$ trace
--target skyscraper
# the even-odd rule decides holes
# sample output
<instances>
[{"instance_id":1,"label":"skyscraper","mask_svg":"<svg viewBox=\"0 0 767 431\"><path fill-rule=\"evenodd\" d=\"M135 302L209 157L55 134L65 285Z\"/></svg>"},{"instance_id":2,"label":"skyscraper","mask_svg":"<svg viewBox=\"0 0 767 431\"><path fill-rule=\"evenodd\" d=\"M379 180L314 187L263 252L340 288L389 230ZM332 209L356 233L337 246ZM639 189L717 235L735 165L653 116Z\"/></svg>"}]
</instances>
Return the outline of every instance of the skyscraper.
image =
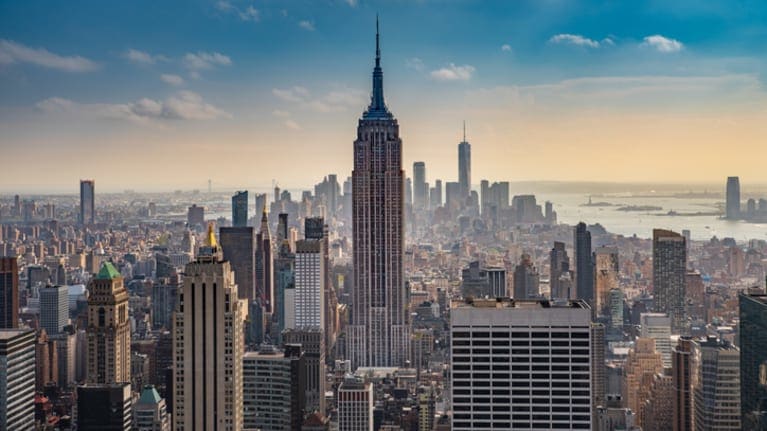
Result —
<instances>
[{"instance_id":1,"label":"skyscraper","mask_svg":"<svg viewBox=\"0 0 767 431\"><path fill-rule=\"evenodd\" d=\"M34 404L35 392L35 331L27 329L1 329L0 334L0 430L30 430L35 428L35 408Z\"/></svg>"},{"instance_id":2,"label":"skyscraper","mask_svg":"<svg viewBox=\"0 0 767 431\"><path fill-rule=\"evenodd\" d=\"M265 312L271 313L273 309L273 295L274 289L272 240L266 210L262 214L260 230L256 237L256 251L255 266L256 278L255 282L256 290L256 297L264 308Z\"/></svg>"},{"instance_id":3,"label":"skyscraper","mask_svg":"<svg viewBox=\"0 0 767 431\"><path fill-rule=\"evenodd\" d=\"M739 349L726 342L722 341L710 336L706 341L695 342L696 371L697 376L694 387L694 423L696 431L730 431L741 430L741 415L740 368Z\"/></svg>"},{"instance_id":4,"label":"skyscraper","mask_svg":"<svg viewBox=\"0 0 767 431\"><path fill-rule=\"evenodd\" d=\"M133 417L132 404L133 400L130 383L111 383L109 384L86 384L77 388L77 402L76 421L78 431L129 431L133 429L132 424Z\"/></svg>"},{"instance_id":5,"label":"skyscraper","mask_svg":"<svg viewBox=\"0 0 767 431\"><path fill-rule=\"evenodd\" d=\"M535 299L540 296L539 287L539 275L530 255L526 253L522 255L520 263L516 267L514 273L514 294L513 296L515 300L531 299Z\"/></svg>"},{"instance_id":6,"label":"skyscraper","mask_svg":"<svg viewBox=\"0 0 767 431\"><path fill-rule=\"evenodd\" d=\"M347 377L341 384L338 390L338 417L339 431L371 431L374 429L373 416L374 397L373 386L372 382L364 382L353 377Z\"/></svg>"},{"instance_id":7,"label":"skyscraper","mask_svg":"<svg viewBox=\"0 0 767 431\"><path fill-rule=\"evenodd\" d=\"M464 199L469 196L471 189L471 146L466 139L465 127L465 123L464 121L463 134L463 139L458 146L458 183L459 183L461 199Z\"/></svg>"},{"instance_id":8,"label":"skyscraper","mask_svg":"<svg viewBox=\"0 0 767 431\"><path fill-rule=\"evenodd\" d=\"M728 176L726 188L726 218L731 219L739 219L741 216L740 202L741 198L740 193L740 188L739 177L735 176L729 178Z\"/></svg>"},{"instance_id":9,"label":"skyscraper","mask_svg":"<svg viewBox=\"0 0 767 431\"><path fill-rule=\"evenodd\" d=\"M619 287L619 272L618 249L614 247L600 247L594 252L595 294L594 312L598 315L608 315L609 311L609 295L611 290Z\"/></svg>"},{"instance_id":10,"label":"skyscraper","mask_svg":"<svg viewBox=\"0 0 767 431\"><path fill-rule=\"evenodd\" d=\"M103 262L98 274L89 282L87 342L88 342L87 369L87 382L94 384L107 384L131 382L130 354L131 350L128 293L124 287L123 278L111 262Z\"/></svg>"},{"instance_id":11,"label":"skyscraper","mask_svg":"<svg viewBox=\"0 0 767 431\"><path fill-rule=\"evenodd\" d=\"M421 161L418 161L413 163L413 187L414 207L418 209L425 209L428 205L428 185L426 182L426 172L425 163Z\"/></svg>"},{"instance_id":12,"label":"skyscraper","mask_svg":"<svg viewBox=\"0 0 767 431\"><path fill-rule=\"evenodd\" d=\"M685 296L686 284L686 242L683 236L673 231L658 229L653 229L653 287L655 306L656 311L666 313L671 319L671 332L678 335L683 332L686 325Z\"/></svg>"},{"instance_id":13,"label":"skyscraper","mask_svg":"<svg viewBox=\"0 0 767 431\"><path fill-rule=\"evenodd\" d=\"M174 319L173 368L174 377L173 416L174 429L178 431L210 430L239 431L243 425L243 399L242 360L244 352L243 327L246 303L238 299L233 272L228 261L223 260L213 229L209 224L206 243L199 251L196 261L186 265L183 290L180 295Z\"/></svg>"},{"instance_id":14,"label":"skyscraper","mask_svg":"<svg viewBox=\"0 0 767 431\"><path fill-rule=\"evenodd\" d=\"M323 331L325 327L325 306L324 302L325 276L326 269L323 257L323 242L319 240L300 240L296 242L295 265L295 322L296 328L315 328Z\"/></svg>"},{"instance_id":15,"label":"skyscraper","mask_svg":"<svg viewBox=\"0 0 767 431\"><path fill-rule=\"evenodd\" d=\"M591 233L587 229L587 225L581 221L577 225L574 232L574 251L576 290L577 299L581 299L587 301L593 309L594 301L594 269L592 251Z\"/></svg>"},{"instance_id":16,"label":"skyscraper","mask_svg":"<svg viewBox=\"0 0 767 431\"><path fill-rule=\"evenodd\" d=\"M95 221L95 180L80 180L80 215L79 220L82 225L92 225Z\"/></svg>"},{"instance_id":17,"label":"skyscraper","mask_svg":"<svg viewBox=\"0 0 767 431\"><path fill-rule=\"evenodd\" d=\"M40 323L42 328L46 331L48 335L54 335L59 334L68 323L69 311L68 286L47 286L39 290L40 310Z\"/></svg>"},{"instance_id":18,"label":"skyscraper","mask_svg":"<svg viewBox=\"0 0 767 431\"><path fill-rule=\"evenodd\" d=\"M536 300L502 300L494 299L476 299L451 309L450 324L451 358L450 372L453 407L452 430L476 430L591 429L592 394L591 367L592 342L591 329L591 312L584 301L571 301L562 305Z\"/></svg>"},{"instance_id":19,"label":"skyscraper","mask_svg":"<svg viewBox=\"0 0 767 431\"><path fill-rule=\"evenodd\" d=\"M404 228L404 174L402 168L402 142L397 121L385 105L378 30L376 36L376 54L371 102L359 121L357 135L354 145L354 167L352 175L353 201L353 257L354 279L351 302L352 311L348 332L349 357L354 367L363 366L402 366L409 357L409 316L406 311L406 294L403 276Z\"/></svg>"},{"instance_id":20,"label":"skyscraper","mask_svg":"<svg viewBox=\"0 0 767 431\"><path fill-rule=\"evenodd\" d=\"M693 363L692 358L692 351L693 343L691 338L686 336L682 336L672 351L672 376L674 392L672 427L673 431L692 431L692 380L694 371L692 368Z\"/></svg>"},{"instance_id":21,"label":"skyscraper","mask_svg":"<svg viewBox=\"0 0 767 431\"><path fill-rule=\"evenodd\" d=\"M569 276L570 270L570 261L565 247L565 243L556 241L550 252L550 295L551 299L571 299L570 292L565 288L570 286L571 283L565 283L560 280L565 273Z\"/></svg>"},{"instance_id":22,"label":"skyscraper","mask_svg":"<svg viewBox=\"0 0 767 431\"><path fill-rule=\"evenodd\" d=\"M18 266L18 261L16 257L0 257L0 329L12 329L18 327L19 291Z\"/></svg>"},{"instance_id":23,"label":"skyscraper","mask_svg":"<svg viewBox=\"0 0 767 431\"><path fill-rule=\"evenodd\" d=\"M248 216L248 191L237 191L232 197L232 227L243 227L247 226Z\"/></svg>"},{"instance_id":24,"label":"skyscraper","mask_svg":"<svg viewBox=\"0 0 767 431\"><path fill-rule=\"evenodd\" d=\"M224 259L229 261L232 269L235 275L235 280L238 290L238 298L245 299L249 302L256 298L255 291L255 282L256 238L253 227L221 227L219 231L222 250Z\"/></svg>"},{"instance_id":25,"label":"skyscraper","mask_svg":"<svg viewBox=\"0 0 767 431\"><path fill-rule=\"evenodd\" d=\"M767 430L767 295L740 293L739 298L739 334L741 385L741 413L743 429Z\"/></svg>"},{"instance_id":26,"label":"skyscraper","mask_svg":"<svg viewBox=\"0 0 767 431\"><path fill-rule=\"evenodd\" d=\"M430 190L430 205L432 209L435 209L441 207L443 202L442 191L442 181L438 179L435 181L435 185Z\"/></svg>"},{"instance_id":27,"label":"skyscraper","mask_svg":"<svg viewBox=\"0 0 767 431\"><path fill-rule=\"evenodd\" d=\"M305 374L304 357L301 350L301 346L288 344L283 352L270 345L263 345L258 352L248 352L243 356L244 420L244 428L283 431L299 430L303 419L304 409L304 394Z\"/></svg>"}]
</instances>

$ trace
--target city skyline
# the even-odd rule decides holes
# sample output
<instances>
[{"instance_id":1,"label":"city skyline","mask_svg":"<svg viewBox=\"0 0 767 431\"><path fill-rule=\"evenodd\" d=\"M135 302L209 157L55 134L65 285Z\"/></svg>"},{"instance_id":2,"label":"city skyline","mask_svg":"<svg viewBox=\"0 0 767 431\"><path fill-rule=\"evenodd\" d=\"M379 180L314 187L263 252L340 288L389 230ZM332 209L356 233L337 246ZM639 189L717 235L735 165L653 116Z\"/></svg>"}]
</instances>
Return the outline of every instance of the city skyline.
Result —
<instances>
[{"instance_id":1,"label":"city skyline","mask_svg":"<svg viewBox=\"0 0 767 431\"><path fill-rule=\"evenodd\" d=\"M99 4L81 4L65 11L31 2L0 5L1 131L5 137L3 151L13 158L32 150L51 156L36 163L43 170L55 169L60 181L98 177L101 190L121 190L127 182L139 190L204 189L204 183L187 168L205 165L212 150L229 168L210 175L215 183L232 188L270 184L273 179L295 188L311 183L325 171L350 173L349 129L369 95L364 77L369 61L365 48L372 41L365 28L380 11L389 82L393 84L389 96L405 126L401 135L410 143L403 152L403 166L425 160L431 180L456 178L455 147L462 138L461 120L467 120L467 140L474 144L473 169L493 180L632 181L707 182L736 173L754 183L767 183L757 161L764 152L758 139L766 132L760 121L764 95L760 79L767 69L756 48L762 43L764 7L729 8L726 3L657 5L605 5L599 2L483 4L469 2L394 4L340 1L324 3L194 2L176 19L180 4L153 5L148 15L141 8L105 10ZM20 164L0 173L3 189L55 190L49 179L22 180ZM249 164L271 160L282 149L296 162L286 166L265 162L255 171ZM731 150L716 157L700 149L726 146ZM682 172L675 168L680 158L698 169ZM594 170L596 155L615 161ZM64 171L52 162L64 158L71 161ZM304 169L322 159L324 170ZM102 163L105 151L111 153L110 164ZM61 23L79 23L88 32ZM307 138L320 144L306 147Z\"/></svg>"}]
</instances>

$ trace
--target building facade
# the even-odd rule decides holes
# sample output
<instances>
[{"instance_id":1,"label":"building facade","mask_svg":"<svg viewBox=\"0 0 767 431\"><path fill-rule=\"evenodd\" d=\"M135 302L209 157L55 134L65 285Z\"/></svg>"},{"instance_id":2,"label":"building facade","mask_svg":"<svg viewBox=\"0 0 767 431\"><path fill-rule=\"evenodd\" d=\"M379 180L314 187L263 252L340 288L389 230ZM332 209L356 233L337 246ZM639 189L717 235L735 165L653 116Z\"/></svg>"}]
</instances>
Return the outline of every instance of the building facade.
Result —
<instances>
[{"instance_id":1,"label":"building facade","mask_svg":"<svg viewBox=\"0 0 767 431\"><path fill-rule=\"evenodd\" d=\"M0 334L0 430L32 430L35 426L35 409L34 405L35 393L35 331L27 329L1 329Z\"/></svg>"},{"instance_id":2,"label":"building facade","mask_svg":"<svg viewBox=\"0 0 767 431\"><path fill-rule=\"evenodd\" d=\"M80 207L79 222L83 225L93 225L95 222L95 180L80 180Z\"/></svg>"},{"instance_id":3,"label":"building facade","mask_svg":"<svg viewBox=\"0 0 767 431\"><path fill-rule=\"evenodd\" d=\"M374 399L373 386L371 382L364 382L353 377L349 377L342 382L338 390L338 431L373 431L374 427L373 418L373 413Z\"/></svg>"},{"instance_id":4,"label":"building facade","mask_svg":"<svg viewBox=\"0 0 767 431\"><path fill-rule=\"evenodd\" d=\"M304 401L305 365L301 347L296 345L285 345L285 350L281 351L270 345L263 345L258 352L247 352L243 358L243 373L244 425L245 429L258 429L280 431L291 431L300 429L304 413Z\"/></svg>"},{"instance_id":5,"label":"building facade","mask_svg":"<svg viewBox=\"0 0 767 431\"><path fill-rule=\"evenodd\" d=\"M767 295L740 293L739 298L739 328L741 403L741 416L744 429L767 430Z\"/></svg>"},{"instance_id":6,"label":"building facade","mask_svg":"<svg viewBox=\"0 0 767 431\"><path fill-rule=\"evenodd\" d=\"M237 191L232 197L232 227L246 227L248 220L248 191Z\"/></svg>"},{"instance_id":7,"label":"building facade","mask_svg":"<svg viewBox=\"0 0 767 431\"><path fill-rule=\"evenodd\" d=\"M19 292L18 261L16 257L0 257L0 329L11 329L18 328Z\"/></svg>"},{"instance_id":8,"label":"building facade","mask_svg":"<svg viewBox=\"0 0 767 431\"><path fill-rule=\"evenodd\" d=\"M653 229L653 288L656 311L665 313L671 318L671 331L675 334L686 332L687 323L685 303L686 279L687 270L686 265L686 239L681 235L670 230Z\"/></svg>"},{"instance_id":9,"label":"building facade","mask_svg":"<svg viewBox=\"0 0 767 431\"><path fill-rule=\"evenodd\" d=\"M708 340L696 342L694 348L696 377L694 387L694 425L696 431L728 431L741 430L740 354L736 347L709 336Z\"/></svg>"},{"instance_id":10,"label":"building facade","mask_svg":"<svg viewBox=\"0 0 767 431\"><path fill-rule=\"evenodd\" d=\"M593 262L591 234L585 223L581 222L576 225L574 233L574 253L576 298L587 301L592 307L594 304L594 267Z\"/></svg>"},{"instance_id":11,"label":"building facade","mask_svg":"<svg viewBox=\"0 0 767 431\"><path fill-rule=\"evenodd\" d=\"M131 338L128 304L128 294L123 283L123 278L111 262L104 262L98 273L89 283L87 342L87 382L93 384L106 384L130 382L131 378L130 356Z\"/></svg>"},{"instance_id":12,"label":"building facade","mask_svg":"<svg viewBox=\"0 0 767 431\"><path fill-rule=\"evenodd\" d=\"M47 286L39 290L40 306L40 326L46 331L48 335L54 335L59 334L68 323L69 313L68 286Z\"/></svg>"},{"instance_id":13,"label":"building facade","mask_svg":"<svg viewBox=\"0 0 767 431\"><path fill-rule=\"evenodd\" d=\"M238 290L238 297L249 302L256 298L255 289L255 281L256 273L255 269L256 253L256 242L255 231L253 227L222 227L219 229L220 241L223 252L223 258L230 262L231 267L235 275L235 280Z\"/></svg>"}]
</instances>

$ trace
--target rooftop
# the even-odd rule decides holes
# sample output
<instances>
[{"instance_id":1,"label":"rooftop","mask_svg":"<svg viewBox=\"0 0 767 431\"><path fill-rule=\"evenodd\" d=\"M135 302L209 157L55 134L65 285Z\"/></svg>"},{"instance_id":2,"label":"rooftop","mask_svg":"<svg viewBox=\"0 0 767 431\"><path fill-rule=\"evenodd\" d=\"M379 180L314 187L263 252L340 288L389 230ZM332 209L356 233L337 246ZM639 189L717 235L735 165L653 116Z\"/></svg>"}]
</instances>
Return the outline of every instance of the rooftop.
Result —
<instances>
[{"instance_id":1,"label":"rooftop","mask_svg":"<svg viewBox=\"0 0 767 431\"><path fill-rule=\"evenodd\" d=\"M498 309L513 308L521 309L546 308L575 308L588 309L589 307L585 302L580 300L552 301L545 299L516 300L511 298L504 297L500 298L466 298L464 302L452 305L456 308L494 308Z\"/></svg>"},{"instance_id":2,"label":"rooftop","mask_svg":"<svg viewBox=\"0 0 767 431\"><path fill-rule=\"evenodd\" d=\"M121 274L117 270L112 263L107 261L103 263L95 279L113 279L121 277Z\"/></svg>"}]
</instances>

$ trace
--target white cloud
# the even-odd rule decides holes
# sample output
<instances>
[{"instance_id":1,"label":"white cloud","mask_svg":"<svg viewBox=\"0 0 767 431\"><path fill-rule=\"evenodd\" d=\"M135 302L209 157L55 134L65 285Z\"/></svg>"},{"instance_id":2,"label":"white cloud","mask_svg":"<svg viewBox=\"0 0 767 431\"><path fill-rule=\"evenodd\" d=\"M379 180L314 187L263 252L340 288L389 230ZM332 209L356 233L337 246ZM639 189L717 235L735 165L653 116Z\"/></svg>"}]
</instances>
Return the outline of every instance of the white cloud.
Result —
<instances>
[{"instance_id":1,"label":"white cloud","mask_svg":"<svg viewBox=\"0 0 767 431\"><path fill-rule=\"evenodd\" d=\"M153 55L147 52L134 49L130 48L122 56L133 63L142 64L153 64L159 61L168 61L168 58L162 55Z\"/></svg>"},{"instance_id":2,"label":"white cloud","mask_svg":"<svg viewBox=\"0 0 767 431\"><path fill-rule=\"evenodd\" d=\"M199 52L195 53L187 53L184 58L184 63L187 68L193 71L206 70L211 69L215 66L228 66L232 64L231 60L228 56L215 52L210 53L206 52Z\"/></svg>"},{"instance_id":3,"label":"white cloud","mask_svg":"<svg viewBox=\"0 0 767 431\"><path fill-rule=\"evenodd\" d=\"M302 28L308 31L314 31L315 29L313 22L306 20L301 20L298 25Z\"/></svg>"},{"instance_id":4,"label":"white cloud","mask_svg":"<svg viewBox=\"0 0 767 431\"><path fill-rule=\"evenodd\" d=\"M437 81L466 81L470 80L473 74L476 69L470 65L464 65L458 66L452 63L447 66L436 70L431 71L430 76Z\"/></svg>"},{"instance_id":5,"label":"white cloud","mask_svg":"<svg viewBox=\"0 0 767 431\"><path fill-rule=\"evenodd\" d=\"M561 44L568 44L573 45L593 48L597 48L600 46L600 42L585 37L581 35L569 34L559 34L552 36L549 40L550 43Z\"/></svg>"},{"instance_id":6,"label":"white cloud","mask_svg":"<svg viewBox=\"0 0 767 431\"><path fill-rule=\"evenodd\" d=\"M241 9L230 2L225 0L221 0L216 3L215 7L220 11L227 13L231 13L236 15L243 21L251 21L256 22L260 20L260 11L251 5L247 6L245 9Z\"/></svg>"},{"instance_id":7,"label":"white cloud","mask_svg":"<svg viewBox=\"0 0 767 431\"><path fill-rule=\"evenodd\" d=\"M296 122L293 120L289 119L285 121L284 122L283 124L287 127L294 130L300 130L301 128L301 126Z\"/></svg>"},{"instance_id":8,"label":"white cloud","mask_svg":"<svg viewBox=\"0 0 767 431\"><path fill-rule=\"evenodd\" d=\"M356 7L358 5L358 1L356 0L345 0L348 5L352 7Z\"/></svg>"},{"instance_id":9,"label":"white cloud","mask_svg":"<svg viewBox=\"0 0 767 431\"><path fill-rule=\"evenodd\" d=\"M425 70L425 65L421 59L416 57L412 57L414 58L407 59L405 63L406 67L410 68L419 72L421 72Z\"/></svg>"},{"instance_id":10,"label":"white cloud","mask_svg":"<svg viewBox=\"0 0 767 431\"><path fill-rule=\"evenodd\" d=\"M683 48L683 44L677 40L665 37L661 35L653 35L645 37L642 45L653 48L662 53L673 53L681 51Z\"/></svg>"},{"instance_id":11,"label":"white cloud","mask_svg":"<svg viewBox=\"0 0 767 431\"><path fill-rule=\"evenodd\" d=\"M508 44L504 44L501 46L501 50L505 52L509 52L512 51L512 47Z\"/></svg>"},{"instance_id":12,"label":"white cloud","mask_svg":"<svg viewBox=\"0 0 767 431\"><path fill-rule=\"evenodd\" d=\"M48 68L71 72L87 72L97 69L97 64L91 60L80 56L62 56L51 52L43 48L33 48L8 40L0 39L0 64L28 63Z\"/></svg>"},{"instance_id":13,"label":"white cloud","mask_svg":"<svg viewBox=\"0 0 767 431\"><path fill-rule=\"evenodd\" d=\"M183 85L184 83L184 79L180 76L172 74L162 74L161 76L161 80L171 85L178 86Z\"/></svg>"},{"instance_id":14,"label":"white cloud","mask_svg":"<svg viewBox=\"0 0 767 431\"><path fill-rule=\"evenodd\" d=\"M230 117L228 113L210 104L204 102L200 95L189 91L181 91L161 101L143 98L135 102L117 104L105 103L79 103L71 100L55 97L44 100L35 105L44 113L69 115L86 118L126 120L142 124L155 123L164 120L209 120Z\"/></svg>"},{"instance_id":15,"label":"white cloud","mask_svg":"<svg viewBox=\"0 0 767 431\"><path fill-rule=\"evenodd\" d=\"M325 113L345 111L350 108L365 106L364 105L367 94L363 91L342 87L331 91L322 96L317 97L313 96L309 90L304 87L299 86L286 89L273 88L272 92L275 97L285 102L296 104L302 109Z\"/></svg>"}]
</instances>

